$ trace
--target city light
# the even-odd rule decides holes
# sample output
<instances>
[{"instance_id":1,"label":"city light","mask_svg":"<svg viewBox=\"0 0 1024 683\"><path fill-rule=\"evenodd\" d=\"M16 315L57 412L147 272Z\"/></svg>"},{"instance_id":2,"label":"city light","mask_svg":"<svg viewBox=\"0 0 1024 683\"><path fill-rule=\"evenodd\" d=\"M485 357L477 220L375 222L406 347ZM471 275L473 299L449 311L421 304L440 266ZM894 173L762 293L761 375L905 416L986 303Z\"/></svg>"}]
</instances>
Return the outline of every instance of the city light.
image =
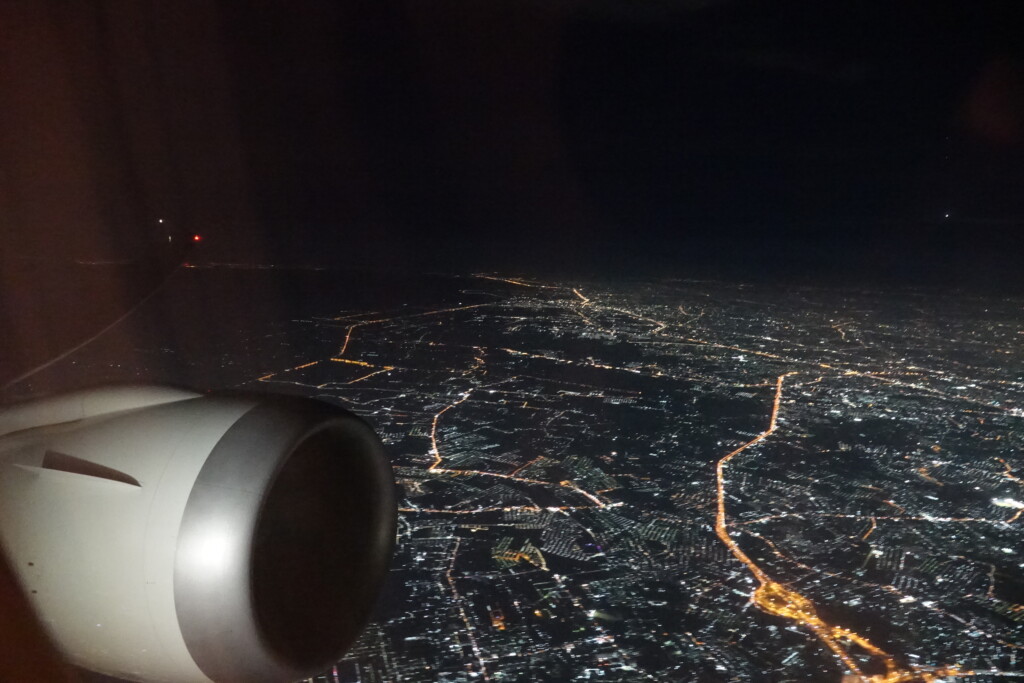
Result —
<instances>
[{"instance_id":1,"label":"city light","mask_svg":"<svg viewBox=\"0 0 1024 683\"><path fill-rule=\"evenodd\" d=\"M346 661L384 680L561 680L616 672L645 682L708 673L751 681L769 667L792 679L893 683L1010 675L1019 669L1024 606L1013 601L1012 581L1019 580L1024 488L1013 430L1024 395L1024 381L1005 369L1019 336L1012 301L981 310L975 300L946 298L932 310L917 296L892 315L869 292L760 291L713 283L603 285L484 274L464 280L436 305L367 308L282 323L253 347L272 362L237 379L335 400L374 423L389 447L401 493L397 566L409 595L397 594ZM971 339L985 353L965 364L953 339ZM316 341L276 347L279 338Z\"/></svg>"}]
</instances>

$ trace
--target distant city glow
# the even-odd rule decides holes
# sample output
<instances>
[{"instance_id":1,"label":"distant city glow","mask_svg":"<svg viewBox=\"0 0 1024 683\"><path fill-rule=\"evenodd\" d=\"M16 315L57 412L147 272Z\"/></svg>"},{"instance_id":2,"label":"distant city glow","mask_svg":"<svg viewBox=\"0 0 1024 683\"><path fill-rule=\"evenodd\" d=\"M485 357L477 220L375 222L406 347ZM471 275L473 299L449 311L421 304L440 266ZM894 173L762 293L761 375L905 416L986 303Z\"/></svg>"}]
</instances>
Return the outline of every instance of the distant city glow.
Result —
<instances>
[{"instance_id":1,"label":"distant city glow","mask_svg":"<svg viewBox=\"0 0 1024 683\"><path fill-rule=\"evenodd\" d=\"M856 290L778 289L685 280L617 283L544 281L486 275L451 277L451 289L362 307L357 290L343 300L315 299L316 312L295 311L248 335L240 351L214 354L198 370L229 386L270 388L335 401L372 422L387 445L400 489L397 555L401 583L338 669L376 680L582 681L629 671L628 680L855 680L861 683L916 683L1020 675L1024 613L1020 595L1024 525L1024 466L1017 435L1024 385L1013 364L1019 353L1020 301L913 292L901 298ZM204 572L224 572L233 559L228 539L213 526L178 556Z\"/></svg>"}]
</instances>

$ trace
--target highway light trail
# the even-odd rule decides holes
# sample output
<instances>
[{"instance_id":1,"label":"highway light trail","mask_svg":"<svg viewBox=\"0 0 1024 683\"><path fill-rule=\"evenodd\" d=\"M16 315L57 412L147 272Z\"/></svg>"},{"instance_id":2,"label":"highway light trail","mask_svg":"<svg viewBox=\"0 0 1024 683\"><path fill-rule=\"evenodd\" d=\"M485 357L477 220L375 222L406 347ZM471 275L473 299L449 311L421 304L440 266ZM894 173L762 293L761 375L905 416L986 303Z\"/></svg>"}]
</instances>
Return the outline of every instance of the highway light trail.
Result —
<instances>
[{"instance_id":1,"label":"highway light trail","mask_svg":"<svg viewBox=\"0 0 1024 683\"><path fill-rule=\"evenodd\" d=\"M761 671L802 680L840 679L865 683L903 683L1016 675L1020 616L1012 589L1024 514L1013 430L1024 403L1000 367L956 363L947 327L921 328L923 343L892 349L892 339L907 339L918 323L843 319L859 309L843 298L808 307L801 296L792 302L716 299L702 286L683 285L687 298L657 289L550 282L488 274L475 276L470 287L435 305L314 318L318 340L332 340L316 362L296 351L277 373L259 377L349 405L380 425L406 493L400 512L411 539L420 530L451 530L433 553L425 539L413 570L433 580L454 676L497 679L522 664L523 651L560 651L564 645L510 652L497 647L483 607L502 600L485 591L506 589L520 599L538 577L559 571L562 556L587 564L562 587L578 596L565 615L620 600L631 635L618 636L623 658L608 648L603 622L578 622L578 642L598 645L597 660L579 646L565 648L567 657L615 672L646 634L641 618L659 595L628 596L633 585L652 586L647 569L676 575L691 601L654 605L660 609L685 609L700 619L691 632L652 634L668 640L662 651L676 669L645 663L654 679L694 673L694 662L726 668L725 676L749 681ZM979 505L964 508L949 492L970 482ZM996 328L963 323L968 338ZM493 571L478 558L519 563ZM894 433L914 436L898 448L886 440ZM656 510L645 502L655 495L672 508ZM741 613L729 589L750 599ZM863 628L847 608L881 630ZM779 644L781 629L802 635ZM601 576L593 589L577 579ZM418 595L407 614L422 610ZM494 550L506 535L516 542ZM986 557L972 551L984 541ZM700 444L695 458L686 444Z\"/></svg>"},{"instance_id":2,"label":"highway light trail","mask_svg":"<svg viewBox=\"0 0 1024 683\"><path fill-rule=\"evenodd\" d=\"M802 365L810 365L829 370L842 370L848 375L864 377L895 386L910 388L939 396L947 400L962 400L993 409L1005 411L1004 407L995 402L982 401L958 394L951 395L936 388L917 383L888 378L876 372L860 370L822 362L797 358L791 356L729 344L719 343L693 337L671 335L668 338L694 344L727 350L733 350L746 354ZM607 306L597 306L576 288L571 290L582 302L583 306L590 306L596 309L617 312L657 326L647 334L665 336L661 333L673 324L619 308ZM921 373L907 372L907 376Z\"/></svg>"},{"instance_id":3,"label":"highway light trail","mask_svg":"<svg viewBox=\"0 0 1024 683\"><path fill-rule=\"evenodd\" d=\"M540 507L536 505L510 505L506 506L495 506L462 510L428 508L408 507L399 508L399 512L412 513L443 514L468 515L495 512L530 512L535 513L546 512L559 512L598 509L599 506L564 506Z\"/></svg>"},{"instance_id":4,"label":"highway light trail","mask_svg":"<svg viewBox=\"0 0 1024 683\"><path fill-rule=\"evenodd\" d=\"M861 540L866 541L872 534L877 528L877 520L875 516L870 517L871 525L869 529L862 535Z\"/></svg>"},{"instance_id":5,"label":"highway light trail","mask_svg":"<svg viewBox=\"0 0 1024 683\"><path fill-rule=\"evenodd\" d=\"M828 624L818 615L814 605L808 598L774 580L742 550L729 533L725 499L725 473L727 465L733 458L766 439L776 430L784 380L797 372L790 371L777 377L771 415L766 429L752 439L721 458L716 464L716 487L717 509L715 524L715 533L736 559L743 563L760 584L752 596L752 601L763 611L792 620L812 631L840 660L849 672L863 681L873 683L898 683L916 681L934 681L943 676L956 675L959 671L954 667L932 672L914 668L901 670L892 656L858 634L842 627ZM887 670L885 674L866 676L848 651L847 642L855 644L871 655L881 660Z\"/></svg>"},{"instance_id":6,"label":"highway light trail","mask_svg":"<svg viewBox=\"0 0 1024 683\"><path fill-rule=\"evenodd\" d=\"M482 654L475 636L475 630L466 613L463 599L459 593L452 575L462 538L456 537L451 559L445 574L445 578L466 630L466 634L469 639L473 654L477 661L477 665L484 680L490 680L490 676L482 658Z\"/></svg>"},{"instance_id":7,"label":"highway light trail","mask_svg":"<svg viewBox=\"0 0 1024 683\"><path fill-rule=\"evenodd\" d=\"M805 519L809 517L843 519L866 520L881 520L905 522L910 521L917 521L931 523L977 523L999 525L1007 524L1011 520L1006 520L966 517L950 517L903 515L873 515L869 516L853 514L835 513L781 513L774 515L769 515L732 524L736 526L744 526L758 524L780 519L791 518Z\"/></svg>"},{"instance_id":8,"label":"highway light trail","mask_svg":"<svg viewBox=\"0 0 1024 683\"><path fill-rule=\"evenodd\" d=\"M426 469L435 471L440 465L442 460L437 440L437 432L438 424L442 416L448 411L466 401L472 393L473 389L469 389L461 395L459 399L445 407L436 414L434 416L431 423L430 437L431 447L431 454L434 458L433 463Z\"/></svg>"},{"instance_id":9,"label":"highway light trail","mask_svg":"<svg viewBox=\"0 0 1024 683\"><path fill-rule=\"evenodd\" d=\"M520 279L508 278L485 274L475 274L474 277L493 281L506 283L528 288L545 289L564 289L560 286L547 285L529 282Z\"/></svg>"},{"instance_id":10,"label":"highway light trail","mask_svg":"<svg viewBox=\"0 0 1024 683\"><path fill-rule=\"evenodd\" d=\"M917 473L924 479L938 486L944 486L944 484L940 481L931 476L929 472L931 468L927 467L921 467L917 469Z\"/></svg>"},{"instance_id":11,"label":"highway light trail","mask_svg":"<svg viewBox=\"0 0 1024 683\"><path fill-rule=\"evenodd\" d=\"M370 378L379 374L386 373L395 369L395 366L384 366L383 368L374 371L344 383L344 384L349 385L364 381Z\"/></svg>"},{"instance_id":12,"label":"highway light trail","mask_svg":"<svg viewBox=\"0 0 1024 683\"><path fill-rule=\"evenodd\" d=\"M430 310L417 313L385 317L355 322L347 327L345 336L339 349L329 360L334 362L345 363L367 367L378 367L370 363L343 358L348 348L354 332L357 328L394 321L412 319L494 305L490 303L482 303L469 305ZM283 372L292 372L316 365L322 360L313 360L281 371L269 373L257 378L257 381L266 382ZM331 319L337 321L349 320L359 315L338 316ZM347 383L349 384L364 380L371 376L379 373L375 372ZM386 366L384 371L393 370L395 366Z\"/></svg>"},{"instance_id":13,"label":"highway light trail","mask_svg":"<svg viewBox=\"0 0 1024 683\"><path fill-rule=\"evenodd\" d=\"M430 438L430 453L434 459L426 471L457 476L478 476L491 477L515 481L527 484L550 486L559 486L575 492L591 501L598 507L602 508L610 506L594 494L581 488L571 481L565 480L556 483L548 481L519 477L514 474L506 474L476 470L457 470L441 468L442 458L438 442L438 424L442 416L450 410L465 402L477 387L474 387L462 393L459 399L446 406L433 416L431 423Z\"/></svg>"},{"instance_id":14,"label":"highway light trail","mask_svg":"<svg viewBox=\"0 0 1024 683\"><path fill-rule=\"evenodd\" d=\"M354 332L356 328L400 320L405 320L453 312L473 309L493 305L490 303L481 303L433 310L417 313L387 317L356 322L348 327L342 345L339 350L334 356L338 357L344 356L346 352ZM341 320L351 316L335 318Z\"/></svg>"},{"instance_id":15,"label":"highway light trail","mask_svg":"<svg viewBox=\"0 0 1024 683\"><path fill-rule=\"evenodd\" d=\"M996 458L996 460L1002 464L1004 468L1003 476L1008 479L1024 486L1024 480L1018 477L1013 474L1013 468L1002 458Z\"/></svg>"}]
</instances>

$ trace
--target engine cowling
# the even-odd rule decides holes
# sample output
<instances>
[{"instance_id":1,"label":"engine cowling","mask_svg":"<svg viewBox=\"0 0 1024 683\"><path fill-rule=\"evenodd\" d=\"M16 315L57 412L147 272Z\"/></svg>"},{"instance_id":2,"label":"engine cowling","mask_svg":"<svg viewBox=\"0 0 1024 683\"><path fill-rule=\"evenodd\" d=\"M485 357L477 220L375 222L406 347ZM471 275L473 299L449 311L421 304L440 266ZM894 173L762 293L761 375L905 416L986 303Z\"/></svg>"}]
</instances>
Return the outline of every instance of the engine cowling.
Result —
<instances>
[{"instance_id":1,"label":"engine cowling","mask_svg":"<svg viewBox=\"0 0 1024 683\"><path fill-rule=\"evenodd\" d=\"M368 619L389 567L395 535L396 511L392 470L378 438L364 421L336 406L309 399L255 395L201 395L167 387L105 387L18 405L0 413L0 543L46 630L71 662L84 668L135 681L287 681L315 675L337 661Z\"/></svg>"}]
</instances>

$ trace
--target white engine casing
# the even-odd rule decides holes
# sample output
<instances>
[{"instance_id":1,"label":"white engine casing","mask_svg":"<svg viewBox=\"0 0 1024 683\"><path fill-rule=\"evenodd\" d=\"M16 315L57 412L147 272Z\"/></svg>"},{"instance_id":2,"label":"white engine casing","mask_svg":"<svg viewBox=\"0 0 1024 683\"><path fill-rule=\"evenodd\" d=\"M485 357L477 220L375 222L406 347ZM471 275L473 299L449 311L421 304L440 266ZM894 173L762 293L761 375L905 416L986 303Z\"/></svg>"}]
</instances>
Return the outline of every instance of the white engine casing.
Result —
<instances>
[{"instance_id":1,"label":"white engine casing","mask_svg":"<svg viewBox=\"0 0 1024 683\"><path fill-rule=\"evenodd\" d=\"M0 542L41 622L70 661L84 668L127 679L153 681L286 681L314 675L337 660L368 618L390 561L395 529L394 481L380 442L363 421L341 409L318 401L251 395L203 395L166 387L140 386L95 389L24 404L0 412Z\"/></svg>"}]
</instances>

